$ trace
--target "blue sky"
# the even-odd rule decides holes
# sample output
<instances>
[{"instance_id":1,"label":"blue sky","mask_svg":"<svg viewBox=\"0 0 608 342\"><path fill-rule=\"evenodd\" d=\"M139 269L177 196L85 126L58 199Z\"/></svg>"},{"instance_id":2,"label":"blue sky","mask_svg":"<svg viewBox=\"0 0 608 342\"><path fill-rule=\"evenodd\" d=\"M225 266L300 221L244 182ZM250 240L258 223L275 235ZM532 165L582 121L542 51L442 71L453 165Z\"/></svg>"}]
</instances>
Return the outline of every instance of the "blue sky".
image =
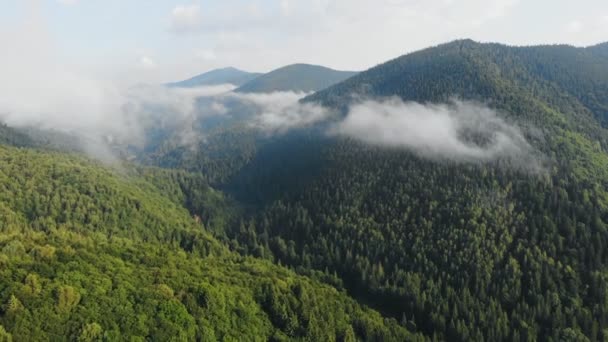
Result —
<instances>
[{"instance_id":1,"label":"blue sky","mask_svg":"<svg viewBox=\"0 0 608 342\"><path fill-rule=\"evenodd\" d=\"M408 52L457 38L471 38L482 41L494 41L521 45L545 43L566 43L583 46L608 40L608 0L565 1L533 0L257 0L200 0L178 2L165 0L1 0L4 5L0 15L0 30L34 21L45 34L43 40L51 42L52 54L60 57L64 62L109 77L124 78L134 82L159 82L179 79L217 67L232 66L254 71L267 71L283 65L298 62L321 64L340 69L361 70Z\"/></svg>"}]
</instances>

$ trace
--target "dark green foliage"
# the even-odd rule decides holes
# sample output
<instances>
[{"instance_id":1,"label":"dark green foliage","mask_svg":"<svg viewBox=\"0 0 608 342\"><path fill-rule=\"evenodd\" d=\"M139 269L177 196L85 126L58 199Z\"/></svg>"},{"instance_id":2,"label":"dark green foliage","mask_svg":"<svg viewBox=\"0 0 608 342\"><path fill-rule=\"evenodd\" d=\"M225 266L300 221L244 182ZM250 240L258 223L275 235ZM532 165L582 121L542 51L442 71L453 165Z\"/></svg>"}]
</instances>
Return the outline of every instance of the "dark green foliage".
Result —
<instances>
[{"instance_id":1,"label":"dark green foliage","mask_svg":"<svg viewBox=\"0 0 608 342\"><path fill-rule=\"evenodd\" d=\"M184 169L200 173L213 185L222 184L235 175L254 158L261 140L257 133L242 127L230 127L230 129L219 129L209 132L205 142L200 144L195 150L187 146L183 146L170 140L162 142L160 147L151 152L139 156L140 161L144 164L153 165L168 168Z\"/></svg>"},{"instance_id":2,"label":"dark green foliage","mask_svg":"<svg viewBox=\"0 0 608 342\"><path fill-rule=\"evenodd\" d=\"M260 245L282 263L335 272L355 297L396 317L404 316L430 336L437 334L451 340L510 339L522 332L519 321L526 322L526 333L547 340L563 327L570 327L590 336L594 325L606 327L605 292L585 292L593 274L603 274L608 258L605 248L608 239L605 194L602 189L564 181L565 174L558 174L548 179L490 166L439 165L410 156L345 142L327 150L326 165L319 177L304 190L294 190L268 206L252 225L254 232L243 234L242 228L230 233L254 252ZM292 169L289 174L296 178L303 174ZM607 285L600 279L596 286L603 288Z\"/></svg>"},{"instance_id":3,"label":"dark green foliage","mask_svg":"<svg viewBox=\"0 0 608 342\"><path fill-rule=\"evenodd\" d=\"M606 124L608 61L592 50L561 46L513 48L501 45L459 41L408 55L372 69L306 99L342 109L361 98L398 96L407 101L441 102L456 98L480 101L500 111L509 120L521 126L529 141L542 155L543 170L538 173L511 167L503 161L473 164L427 160L404 150L371 147L348 139L316 137L314 132L295 132L255 145L245 164L238 163L238 170L228 170L220 185L243 203L259 205L257 209L226 232L238 250L305 270L311 269L337 275L346 289L360 301L400 320L404 326L423 332L427 337L449 340L532 340L551 341L608 339L608 251L608 191L608 145ZM289 327L289 320L282 319L275 323ZM186 163L181 166L194 170L198 167Z\"/></svg>"},{"instance_id":4,"label":"dark green foliage","mask_svg":"<svg viewBox=\"0 0 608 342\"><path fill-rule=\"evenodd\" d=\"M344 109L352 102L362 98L396 96L408 101L429 102L444 102L454 98L479 101L512 114L519 120L542 127L549 125L562 126L567 123L575 123L570 128L577 129L584 128L586 134L597 130L592 115L602 123L607 119L608 60L599 57L590 50L568 46L511 47L498 44L481 44L468 40L462 40L427 49L397 58L359 74L341 83L307 97L302 101L314 101L325 105ZM547 111L547 106L562 114L566 114L565 118Z\"/></svg>"}]
</instances>

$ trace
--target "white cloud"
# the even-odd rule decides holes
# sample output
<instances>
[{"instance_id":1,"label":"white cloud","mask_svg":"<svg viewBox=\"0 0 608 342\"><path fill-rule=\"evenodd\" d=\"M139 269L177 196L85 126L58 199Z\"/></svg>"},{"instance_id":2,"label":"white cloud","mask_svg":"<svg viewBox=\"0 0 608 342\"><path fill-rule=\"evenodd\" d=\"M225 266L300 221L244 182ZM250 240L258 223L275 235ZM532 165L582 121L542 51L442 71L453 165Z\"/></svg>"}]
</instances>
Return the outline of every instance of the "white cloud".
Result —
<instances>
[{"instance_id":1,"label":"white cloud","mask_svg":"<svg viewBox=\"0 0 608 342\"><path fill-rule=\"evenodd\" d=\"M417 0L385 0L386 3L393 6L404 8L408 8L422 15L429 16L435 16L451 22L456 22L460 21L464 24L472 24L475 26L480 25L488 21L505 16L516 6L520 3L521 0L492 0L488 1L478 0L463 0L459 1L453 0L429 1Z\"/></svg>"},{"instance_id":2,"label":"white cloud","mask_svg":"<svg viewBox=\"0 0 608 342\"><path fill-rule=\"evenodd\" d=\"M507 15L519 4L519 0L463 0L459 1L387 0L277 0L263 6L252 3L244 6L243 1L227 0L205 9L204 13L195 11L194 20L184 20L192 25L173 25L181 28L171 30L177 33L196 32L216 43L213 50L227 62L249 69L267 70L295 62L304 62L327 65L334 68L359 70L416 49L458 38L468 37L471 32L479 32L479 27ZM229 46L221 41L227 36L242 37L239 41L231 41ZM247 56L247 65L242 65L243 56ZM180 13L189 13L181 8Z\"/></svg>"},{"instance_id":3,"label":"white cloud","mask_svg":"<svg viewBox=\"0 0 608 342\"><path fill-rule=\"evenodd\" d=\"M170 21L170 29L175 32L179 33L196 31L201 28L202 20L202 14L201 10L200 5L196 4L192 4L190 5L180 5L175 7L172 11Z\"/></svg>"},{"instance_id":4,"label":"white cloud","mask_svg":"<svg viewBox=\"0 0 608 342\"><path fill-rule=\"evenodd\" d=\"M227 94L228 98L236 99L247 105L252 113L252 117L251 124L256 127L268 132L283 133L291 129L308 126L328 118L329 113L325 108L312 104L300 104L298 100L306 95L305 93L287 92L273 92L275 93L255 94L240 94L235 93Z\"/></svg>"},{"instance_id":5,"label":"white cloud","mask_svg":"<svg viewBox=\"0 0 608 342\"><path fill-rule=\"evenodd\" d=\"M6 28L0 26L0 45L5 49L0 55L0 100L0 121L12 126L54 130L81 138L85 143L81 148L104 160L110 160L110 150L104 142L110 141L141 145L144 141L146 128L151 124L172 125L186 129L197 111L196 100L202 96L218 96L233 89L232 85L187 89L175 89L158 86L121 87L112 82L101 80L76 68L70 63L63 63L58 56L56 46L42 25L33 20L26 20L21 25ZM149 57L143 56L139 61L140 67L153 67L157 64Z\"/></svg>"},{"instance_id":6,"label":"white cloud","mask_svg":"<svg viewBox=\"0 0 608 342\"><path fill-rule=\"evenodd\" d=\"M539 170L540 166L532 154L533 149L528 143L519 129L500 118L495 111L479 104L456 101L450 104L432 105L425 105L413 102L405 103L398 99L382 101L367 101L352 106L344 120L336 124L330 133L351 137L369 144L394 148L404 148L427 158L471 162L505 159L529 169Z\"/></svg>"},{"instance_id":7,"label":"white cloud","mask_svg":"<svg viewBox=\"0 0 608 342\"><path fill-rule=\"evenodd\" d=\"M411 151L424 158L462 162L488 162L498 160L505 161L517 167L537 172L542 169L540 156L528 142L521 131L517 126L506 121L495 111L481 104L469 102L455 101L445 104L423 104L412 102L404 102L399 99L371 100L356 103L349 108L345 117L336 112L313 103L299 103L305 93L281 92L258 94L246 94L227 92L210 95L213 101L207 101L207 105L198 108L197 115L225 115L237 117L241 120L247 120L251 126L269 134L282 134L290 130L306 127L320 123L328 135L349 137L368 144L391 148L398 148Z\"/></svg>"},{"instance_id":8,"label":"white cloud","mask_svg":"<svg viewBox=\"0 0 608 342\"><path fill-rule=\"evenodd\" d=\"M572 20L574 21L570 21L566 26L566 32L571 33L578 33L582 31L584 27L584 25L581 21L577 20Z\"/></svg>"},{"instance_id":9,"label":"white cloud","mask_svg":"<svg viewBox=\"0 0 608 342\"><path fill-rule=\"evenodd\" d=\"M96 9L101 15L95 16L84 27L74 26L70 31L89 30L103 41L116 42L116 47L144 44L143 49L154 52L154 57L164 62L153 71L136 68L146 80L161 82L196 74L203 69L232 65L244 69L264 71L295 62L303 62L326 65L338 69L362 70L405 53L459 38L467 38L520 45L546 43L566 43L583 46L605 40L608 35L608 26L604 17L608 12L608 1L592 0L584 6L576 6L566 1L476 0L308 0L183 0L163 5L155 3L149 4L152 10L139 13L134 1L124 1L125 16L116 17L116 30L106 30L99 25L108 25L101 18L107 18L109 13L100 13L117 7L105 6L100 2L86 2L86 10ZM82 35L69 33L62 29L66 37L60 37L66 47L84 51L67 51L66 55L86 56L94 61L83 61L89 65L99 62L101 68L107 68L109 54L116 56L115 64L134 66L132 61L144 54L133 54L126 56L124 51L101 51L97 56L98 48L110 50L115 44L81 43ZM143 15L137 29L127 30L132 23L129 18ZM198 48L213 50L216 58L208 58L211 54L195 54L192 50ZM550 7L552 14L539 20L537 14ZM182 34L179 38L162 36L168 31ZM106 37L122 31L134 31L117 37ZM222 41L225 36L241 37L230 42ZM44 15L55 16L52 12L44 13L45 6L39 6ZM51 0L51 2L74 2L78 0ZM71 18L59 18L68 20L63 25L80 24L70 22ZM566 27L573 18L580 23ZM141 31L150 31L148 38L142 37ZM163 7L165 12L156 12Z\"/></svg>"},{"instance_id":10,"label":"white cloud","mask_svg":"<svg viewBox=\"0 0 608 342\"><path fill-rule=\"evenodd\" d=\"M217 59L217 56L214 50L210 49L200 49L195 52L196 57L205 61L213 61Z\"/></svg>"},{"instance_id":11,"label":"white cloud","mask_svg":"<svg viewBox=\"0 0 608 342\"><path fill-rule=\"evenodd\" d=\"M276 21L280 15L279 13L266 7L262 7L254 2L245 5L241 1L228 0L215 5L207 11L203 12L198 4L186 6L177 6L172 11L170 29L173 33L181 34L186 33L195 33L230 32L255 29L266 28L274 26L273 21Z\"/></svg>"},{"instance_id":12,"label":"white cloud","mask_svg":"<svg viewBox=\"0 0 608 342\"><path fill-rule=\"evenodd\" d=\"M148 69L153 69L157 68L157 64L156 63L151 57L147 56L142 56L139 61L139 64L141 68Z\"/></svg>"},{"instance_id":13,"label":"white cloud","mask_svg":"<svg viewBox=\"0 0 608 342\"><path fill-rule=\"evenodd\" d=\"M290 92L279 92L263 94L244 94L228 92L212 95L206 105L199 105L195 115L206 116L218 115L235 117L268 134L283 134L291 130L311 126L317 124L330 136L339 136L352 138L365 143L382 147L408 150L422 157L435 160L445 160L474 163L500 160L518 168L529 170L534 172L542 170L541 157L527 141L518 127L504 120L496 111L477 103L456 101L446 104L423 104L412 102L404 102L399 99L371 100L356 103L349 108L345 117L336 112L313 103L300 103L299 99L307 94Z\"/></svg>"},{"instance_id":14,"label":"white cloud","mask_svg":"<svg viewBox=\"0 0 608 342\"><path fill-rule=\"evenodd\" d=\"M0 80L0 91L3 95L0 101L0 114L8 123L17 125L36 124L48 126L51 122L68 130L78 130L84 127L111 127L115 122L111 120L104 120L104 113L117 109L115 105L119 102L117 93L112 85L95 80L69 65L60 62L54 51L54 47L46 31L34 22L26 22L20 26L4 29L0 28L0 45L4 47L4 53L0 54L0 72L3 76Z\"/></svg>"},{"instance_id":15,"label":"white cloud","mask_svg":"<svg viewBox=\"0 0 608 342\"><path fill-rule=\"evenodd\" d=\"M598 43L605 42L608 36L608 18L601 15L596 14L585 17L577 18L566 23L562 29L562 32L567 34L562 34L565 38L565 43L585 46L594 45Z\"/></svg>"},{"instance_id":16,"label":"white cloud","mask_svg":"<svg viewBox=\"0 0 608 342\"><path fill-rule=\"evenodd\" d=\"M604 15L603 17L602 15L599 21L599 25L601 30L602 29L604 32L608 32L608 15Z\"/></svg>"}]
</instances>

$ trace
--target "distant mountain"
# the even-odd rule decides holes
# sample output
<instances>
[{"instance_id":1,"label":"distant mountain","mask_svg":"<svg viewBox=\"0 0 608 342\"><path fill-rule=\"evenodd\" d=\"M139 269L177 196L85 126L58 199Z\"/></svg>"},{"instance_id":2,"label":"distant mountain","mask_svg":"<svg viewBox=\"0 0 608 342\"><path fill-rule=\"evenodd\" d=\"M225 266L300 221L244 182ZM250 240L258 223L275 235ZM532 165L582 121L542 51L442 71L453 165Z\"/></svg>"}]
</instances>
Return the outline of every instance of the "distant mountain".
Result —
<instances>
[{"instance_id":1,"label":"distant mountain","mask_svg":"<svg viewBox=\"0 0 608 342\"><path fill-rule=\"evenodd\" d=\"M280 68L258 77L248 82L236 90L237 92L248 93L261 93L279 91L314 92L328 87L351 77L357 74L357 72L345 71L339 71L320 66L305 64L294 64Z\"/></svg>"},{"instance_id":2,"label":"distant mountain","mask_svg":"<svg viewBox=\"0 0 608 342\"><path fill-rule=\"evenodd\" d=\"M203 86L208 86L224 84L232 84L236 86L240 86L252 80L261 75L262 74L247 72L235 68L229 67L227 68L217 69L201 74L189 79L177 82L166 84L170 87L178 87L187 88Z\"/></svg>"},{"instance_id":3,"label":"distant mountain","mask_svg":"<svg viewBox=\"0 0 608 342\"><path fill-rule=\"evenodd\" d=\"M603 56L608 58L608 42L603 43L599 44L587 48L588 50L597 55Z\"/></svg>"}]
</instances>

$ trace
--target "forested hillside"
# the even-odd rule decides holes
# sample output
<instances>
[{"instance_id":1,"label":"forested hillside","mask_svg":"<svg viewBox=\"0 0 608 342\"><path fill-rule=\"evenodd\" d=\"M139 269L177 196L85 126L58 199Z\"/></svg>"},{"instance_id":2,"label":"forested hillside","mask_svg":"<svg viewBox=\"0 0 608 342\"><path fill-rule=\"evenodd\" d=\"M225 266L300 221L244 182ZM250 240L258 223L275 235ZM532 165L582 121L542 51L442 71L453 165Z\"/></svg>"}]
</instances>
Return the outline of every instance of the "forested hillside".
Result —
<instances>
[{"instance_id":1,"label":"forested hillside","mask_svg":"<svg viewBox=\"0 0 608 342\"><path fill-rule=\"evenodd\" d=\"M0 147L0 263L3 273L0 282L0 333L17 340L114 338L128 336L136 339L226 340L259 338L277 340L394 340L427 339L457 341L595 341L608 339L608 65L605 44L584 48L565 46L513 47L462 40L415 52L377 66L304 99L302 105L321 105L334 115L328 121L273 134L248 124L245 115L204 128L203 138L195 148L160 139L138 156L138 160L168 169L132 166L113 171L84 159L52 152ZM353 106L395 97L422 105L463 100L482 104L518 131L530 146L525 157L470 159L433 157L403 146L371 145L361 139L328 133L335 123L351 115ZM6 127L0 129L2 143L30 146L18 132Z\"/></svg>"},{"instance_id":2,"label":"forested hillside","mask_svg":"<svg viewBox=\"0 0 608 342\"><path fill-rule=\"evenodd\" d=\"M607 61L589 49L567 46L511 47L499 44L481 44L468 40L463 40L420 51L396 59L362 73L344 82L312 95L304 100L319 102L331 107L343 107L352 101L353 94L363 97L397 96L409 101L436 102L446 101L453 97L489 102L495 107L503 109L524 119L546 120L546 117L536 117L537 112L528 107L538 105L530 102L547 102L554 107L562 108L570 120L582 115L579 124L585 124L588 131L594 129L594 122L583 116L590 111L603 123L606 118L606 110L608 79ZM601 51L601 44L596 48Z\"/></svg>"},{"instance_id":3,"label":"forested hillside","mask_svg":"<svg viewBox=\"0 0 608 342\"><path fill-rule=\"evenodd\" d=\"M213 225L213 208L218 196L196 176L179 172L125 168L114 170L75 156L0 146L0 341L76 340L80 341L117 340L343 340L419 340L396 321L382 318L378 313L365 308L334 288L261 260L235 255L214 238L202 225ZM181 187L189 183L205 187L195 203L202 209L211 211L202 221L192 218L180 204L184 199Z\"/></svg>"},{"instance_id":4,"label":"forested hillside","mask_svg":"<svg viewBox=\"0 0 608 342\"><path fill-rule=\"evenodd\" d=\"M320 66L304 64L293 64L272 71L262 75L244 84L236 90L237 92L248 93L266 93L279 91L310 92L321 90L346 79L356 74L355 72L341 71L334 70Z\"/></svg>"},{"instance_id":5,"label":"forested hillside","mask_svg":"<svg viewBox=\"0 0 608 342\"><path fill-rule=\"evenodd\" d=\"M353 297L398 319L429 337L448 340L539 340L543 341L598 340L608 338L608 192L608 165L606 119L608 61L594 51L566 46L512 47L496 44L480 44L466 39L407 55L362 73L303 100L342 110L345 116L353 102L397 96L406 101L441 103L455 98L483 102L517 124L536 151L541 170L513 167L501 159L474 163L429 159L404 149L371 146L349 138L318 135L315 131L298 130L251 145L251 134L232 132L230 143L220 140L207 142L212 152L199 159L164 164L199 170L250 209L237 224L227 225L226 234L238 251L300 268L336 272Z\"/></svg>"},{"instance_id":6,"label":"forested hillside","mask_svg":"<svg viewBox=\"0 0 608 342\"><path fill-rule=\"evenodd\" d=\"M608 41L607 43L603 43L592 46L588 48L591 51L595 54L599 56L601 56L605 58L608 58Z\"/></svg>"},{"instance_id":7,"label":"forested hillside","mask_svg":"<svg viewBox=\"0 0 608 342\"><path fill-rule=\"evenodd\" d=\"M223 0L155 1L5 0L0 13L0 314L0 342L76 341L367 342L608 342L608 0L576 1L468 0Z\"/></svg>"}]
</instances>

